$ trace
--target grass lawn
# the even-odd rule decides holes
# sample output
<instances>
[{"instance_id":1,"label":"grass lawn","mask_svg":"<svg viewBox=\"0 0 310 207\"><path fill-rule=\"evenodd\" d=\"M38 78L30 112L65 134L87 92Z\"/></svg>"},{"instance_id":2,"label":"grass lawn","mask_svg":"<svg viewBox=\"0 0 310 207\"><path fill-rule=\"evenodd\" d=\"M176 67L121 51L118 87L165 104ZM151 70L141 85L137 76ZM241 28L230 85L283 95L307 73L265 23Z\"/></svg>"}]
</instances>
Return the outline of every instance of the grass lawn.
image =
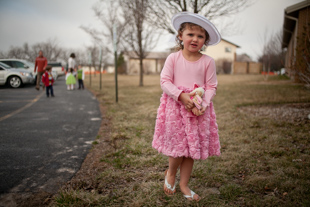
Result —
<instances>
[{"instance_id":1,"label":"grass lawn","mask_svg":"<svg viewBox=\"0 0 310 207\"><path fill-rule=\"evenodd\" d=\"M191 206L310 206L310 155L309 151L310 123L308 116L310 112L310 92L301 85L292 84L289 80L271 76L266 82L262 75L218 75L219 84L214 103L219 131L222 155L218 157L212 157L204 161L196 161L189 186L203 198L198 203L186 201L177 185L177 193L171 197L166 196L163 191L164 173L168 166L168 158L156 152L151 146L157 110L162 92L159 83L159 76L144 76L144 87L138 87L139 77L119 75L119 102L115 104L114 75L106 74L102 78L102 90L99 90L99 75L92 77L91 87L87 76L84 84L95 93L102 107L103 115L102 127L96 139L90 152L92 157L87 158L81 169L84 173L79 174L56 194L51 205L58 206Z\"/></svg>"}]
</instances>

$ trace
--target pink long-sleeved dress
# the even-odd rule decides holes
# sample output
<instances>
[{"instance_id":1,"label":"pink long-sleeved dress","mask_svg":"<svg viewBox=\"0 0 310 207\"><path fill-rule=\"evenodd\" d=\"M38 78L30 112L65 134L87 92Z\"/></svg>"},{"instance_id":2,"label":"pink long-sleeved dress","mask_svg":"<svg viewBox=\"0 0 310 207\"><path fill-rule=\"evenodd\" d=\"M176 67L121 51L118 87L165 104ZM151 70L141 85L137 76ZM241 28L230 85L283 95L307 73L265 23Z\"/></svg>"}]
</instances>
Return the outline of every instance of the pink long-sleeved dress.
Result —
<instances>
[{"instance_id":1,"label":"pink long-sleeved dress","mask_svg":"<svg viewBox=\"0 0 310 207\"><path fill-rule=\"evenodd\" d=\"M187 60L183 57L182 50L169 55L162 70L160 82L163 92L158 110L152 147L165 155L173 157L189 157L195 159L206 159L210 156L220 156L220 145L215 113L213 106L212 99L216 93L217 83L215 61L210 57L204 54L199 60L192 62ZM189 93L193 90L195 85L204 88L205 92L203 98L203 106L208 108L202 116L196 116L186 110L184 106L178 99L179 95L183 92Z\"/></svg>"}]
</instances>

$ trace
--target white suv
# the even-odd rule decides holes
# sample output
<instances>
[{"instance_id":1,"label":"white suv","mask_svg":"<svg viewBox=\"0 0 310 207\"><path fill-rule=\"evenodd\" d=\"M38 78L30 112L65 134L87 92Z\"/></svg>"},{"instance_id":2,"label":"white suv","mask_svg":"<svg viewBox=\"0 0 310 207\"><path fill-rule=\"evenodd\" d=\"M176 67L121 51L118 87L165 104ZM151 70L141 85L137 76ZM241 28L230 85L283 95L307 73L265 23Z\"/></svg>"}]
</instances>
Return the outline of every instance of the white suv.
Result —
<instances>
[{"instance_id":1,"label":"white suv","mask_svg":"<svg viewBox=\"0 0 310 207\"><path fill-rule=\"evenodd\" d=\"M11 87L13 88L17 88L23 86L23 84L28 84L26 83L33 84L35 79L34 78L32 73L24 69L19 69L13 68L8 65L4 64L5 63L0 62L0 85L3 85L7 84Z\"/></svg>"},{"instance_id":2,"label":"white suv","mask_svg":"<svg viewBox=\"0 0 310 207\"><path fill-rule=\"evenodd\" d=\"M34 79L35 77L35 82L33 83L36 83L36 72L34 72L34 69L35 65L33 63L26 60L18 59L0 59L0 62L4 63L12 67L13 68L20 69L24 69L32 73L33 73ZM52 69L52 74L55 80L57 80L58 74L57 76L57 72L53 72L53 70Z\"/></svg>"},{"instance_id":3,"label":"white suv","mask_svg":"<svg viewBox=\"0 0 310 207\"><path fill-rule=\"evenodd\" d=\"M52 71L58 72L57 73L58 76L62 76L65 75L65 71L64 68L60 62L48 62L48 65L52 66Z\"/></svg>"}]
</instances>

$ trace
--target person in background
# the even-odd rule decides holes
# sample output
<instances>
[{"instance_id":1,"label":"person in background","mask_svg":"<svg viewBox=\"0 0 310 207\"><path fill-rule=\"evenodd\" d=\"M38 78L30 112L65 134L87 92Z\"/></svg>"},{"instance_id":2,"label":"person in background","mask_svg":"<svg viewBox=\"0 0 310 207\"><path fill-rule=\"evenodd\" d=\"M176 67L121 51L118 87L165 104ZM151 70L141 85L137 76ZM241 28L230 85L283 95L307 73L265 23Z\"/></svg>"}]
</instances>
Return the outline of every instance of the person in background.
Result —
<instances>
[{"instance_id":1,"label":"person in background","mask_svg":"<svg viewBox=\"0 0 310 207\"><path fill-rule=\"evenodd\" d=\"M79 63L77 73L79 88L77 89L82 89L80 88L84 89L84 83L83 85L84 76L84 72L82 67Z\"/></svg>"},{"instance_id":2,"label":"person in background","mask_svg":"<svg viewBox=\"0 0 310 207\"><path fill-rule=\"evenodd\" d=\"M52 66L48 65L47 65L45 69L45 73L42 76L42 81L46 88L46 96L49 97L49 92L50 92L52 97L54 97L53 87L54 79L51 72L52 70Z\"/></svg>"},{"instance_id":3,"label":"person in background","mask_svg":"<svg viewBox=\"0 0 310 207\"><path fill-rule=\"evenodd\" d=\"M73 74L73 69L72 68L68 70L70 71L66 74L66 80L67 90L74 90L74 86L76 83L76 79Z\"/></svg>"},{"instance_id":4,"label":"person in background","mask_svg":"<svg viewBox=\"0 0 310 207\"><path fill-rule=\"evenodd\" d=\"M71 53L70 58L68 60L68 72L72 71L71 70L72 68L75 72L76 70L75 54L73 53Z\"/></svg>"},{"instance_id":5,"label":"person in background","mask_svg":"<svg viewBox=\"0 0 310 207\"><path fill-rule=\"evenodd\" d=\"M42 75L44 72L45 68L47 65L47 59L43 56L43 52L41 49L39 52L39 56L36 58L35 63L34 73L38 72L37 73L36 80L36 87L35 87L38 91L40 88L40 84ZM44 86L43 84L43 88L44 90Z\"/></svg>"}]
</instances>

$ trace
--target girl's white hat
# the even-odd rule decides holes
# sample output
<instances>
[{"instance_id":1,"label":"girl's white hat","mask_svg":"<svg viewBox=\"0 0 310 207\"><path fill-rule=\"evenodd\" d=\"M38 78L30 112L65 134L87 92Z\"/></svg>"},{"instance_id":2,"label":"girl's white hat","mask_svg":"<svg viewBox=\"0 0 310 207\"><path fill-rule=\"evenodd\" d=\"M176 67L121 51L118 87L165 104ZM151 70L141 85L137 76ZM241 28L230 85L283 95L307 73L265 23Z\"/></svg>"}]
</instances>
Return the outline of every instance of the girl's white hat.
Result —
<instances>
[{"instance_id":1,"label":"girl's white hat","mask_svg":"<svg viewBox=\"0 0 310 207\"><path fill-rule=\"evenodd\" d=\"M187 22L196 24L200 26L205 29L208 33L210 37L210 42L209 40L208 45L214 45L218 44L221 40L221 36L217 29L216 28L209 20L202 16L198 14L189 12L181 12L173 16L171 22L176 31L179 29L181 24Z\"/></svg>"}]
</instances>

